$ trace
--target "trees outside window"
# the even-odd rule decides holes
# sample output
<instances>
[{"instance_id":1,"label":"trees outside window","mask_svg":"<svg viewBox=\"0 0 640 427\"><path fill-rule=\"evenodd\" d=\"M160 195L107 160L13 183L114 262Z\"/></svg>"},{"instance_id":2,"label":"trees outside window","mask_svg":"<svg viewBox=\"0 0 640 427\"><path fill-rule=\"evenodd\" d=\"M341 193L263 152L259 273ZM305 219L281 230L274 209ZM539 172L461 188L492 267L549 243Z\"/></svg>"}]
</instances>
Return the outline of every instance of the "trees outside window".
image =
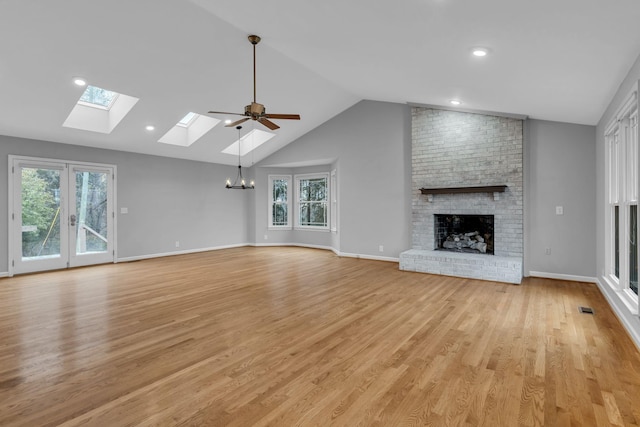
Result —
<instances>
[{"instance_id":1,"label":"trees outside window","mask_svg":"<svg viewBox=\"0 0 640 427\"><path fill-rule=\"evenodd\" d=\"M291 177L290 175L269 175L269 189L270 193L269 202L269 218L268 227L274 229L290 229L291 227Z\"/></svg>"},{"instance_id":2,"label":"trees outside window","mask_svg":"<svg viewBox=\"0 0 640 427\"><path fill-rule=\"evenodd\" d=\"M329 229L328 219L329 213L329 177L326 172L321 174L296 175L296 210L297 216L296 223L296 227L301 228Z\"/></svg>"}]
</instances>

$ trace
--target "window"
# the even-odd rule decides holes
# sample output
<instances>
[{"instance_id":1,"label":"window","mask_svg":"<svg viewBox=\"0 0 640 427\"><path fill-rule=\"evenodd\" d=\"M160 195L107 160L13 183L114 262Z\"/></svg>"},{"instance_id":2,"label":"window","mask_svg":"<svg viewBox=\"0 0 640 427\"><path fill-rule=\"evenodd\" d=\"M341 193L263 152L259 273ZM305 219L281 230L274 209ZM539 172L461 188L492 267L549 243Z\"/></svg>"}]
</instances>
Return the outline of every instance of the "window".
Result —
<instances>
[{"instance_id":1,"label":"window","mask_svg":"<svg viewBox=\"0 0 640 427\"><path fill-rule=\"evenodd\" d=\"M189 126L189 125L194 119L197 115L196 113L190 112L189 111L177 124L177 125L185 127Z\"/></svg>"},{"instance_id":2,"label":"window","mask_svg":"<svg viewBox=\"0 0 640 427\"><path fill-rule=\"evenodd\" d=\"M605 132L606 148L607 183L606 188L608 206L606 212L605 280L620 293L621 299L635 311L638 307L638 164L638 116L636 91L629 98Z\"/></svg>"},{"instance_id":3,"label":"window","mask_svg":"<svg viewBox=\"0 0 640 427\"><path fill-rule=\"evenodd\" d=\"M329 229L328 216L329 218L329 196L328 192L329 177L328 173L319 174L297 175L296 178L296 228L309 229Z\"/></svg>"},{"instance_id":4,"label":"window","mask_svg":"<svg viewBox=\"0 0 640 427\"><path fill-rule=\"evenodd\" d=\"M94 86L89 85L85 90L79 101L87 105L101 107L99 108L109 109L118 95L118 93L104 89Z\"/></svg>"},{"instance_id":5,"label":"window","mask_svg":"<svg viewBox=\"0 0 640 427\"><path fill-rule=\"evenodd\" d=\"M291 201L290 203L291 175L269 175L269 224L268 228L275 229L291 229L290 209Z\"/></svg>"},{"instance_id":6,"label":"window","mask_svg":"<svg viewBox=\"0 0 640 427\"><path fill-rule=\"evenodd\" d=\"M337 232L337 170L333 169L331 173L331 183L330 192L331 202L330 227L332 232Z\"/></svg>"}]
</instances>

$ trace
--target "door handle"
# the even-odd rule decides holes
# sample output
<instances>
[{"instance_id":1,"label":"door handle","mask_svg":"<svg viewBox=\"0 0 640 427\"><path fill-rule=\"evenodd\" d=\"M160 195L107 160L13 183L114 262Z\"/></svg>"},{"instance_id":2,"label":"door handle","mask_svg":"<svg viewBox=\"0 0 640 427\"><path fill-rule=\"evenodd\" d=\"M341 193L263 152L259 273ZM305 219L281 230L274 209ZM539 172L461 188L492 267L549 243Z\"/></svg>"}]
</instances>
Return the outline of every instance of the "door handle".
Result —
<instances>
[{"instance_id":1,"label":"door handle","mask_svg":"<svg viewBox=\"0 0 640 427\"><path fill-rule=\"evenodd\" d=\"M76 224L76 215L74 214L73 213L70 217L70 226L75 226Z\"/></svg>"}]
</instances>

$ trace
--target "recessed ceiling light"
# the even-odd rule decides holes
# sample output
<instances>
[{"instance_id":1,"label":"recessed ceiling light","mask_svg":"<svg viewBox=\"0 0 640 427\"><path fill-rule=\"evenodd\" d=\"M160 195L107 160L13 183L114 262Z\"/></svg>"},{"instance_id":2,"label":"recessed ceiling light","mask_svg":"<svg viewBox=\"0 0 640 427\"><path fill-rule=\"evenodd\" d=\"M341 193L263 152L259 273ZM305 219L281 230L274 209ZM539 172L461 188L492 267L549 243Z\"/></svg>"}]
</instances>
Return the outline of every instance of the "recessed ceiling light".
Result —
<instances>
[{"instance_id":1,"label":"recessed ceiling light","mask_svg":"<svg viewBox=\"0 0 640 427\"><path fill-rule=\"evenodd\" d=\"M457 99L452 99L454 100L450 100L450 103L453 105L461 105L462 103L461 101Z\"/></svg>"},{"instance_id":2,"label":"recessed ceiling light","mask_svg":"<svg viewBox=\"0 0 640 427\"><path fill-rule=\"evenodd\" d=\"M481 47L474 47L472 50L472 54L477 57L484 57L488 55L489 51L487 48Z\"/></svg>"},{"instance_id":3,"label":"recessed ceiling light","mask_svg":"<svg viewBox=\"0 0 640 427\"><path fill-rule=\"evenodd\" d=\"M155 130L155 126L152 125L148 125L144 128L148 131L152 131Z\"/></svg>"},{"instance_id":4,"label":"recessed ceiling light","mask_svg":"<svg viewBox=\"0 0 640 427\"><path fill-rule=\"evenodd\" d=\"M233 121L231 119L227 119L223 122L225 122L225 124L229 124Z\"/></svg>"},{"instance_id":5,"label":"recessed ceiling light","mask_svg":"<svg viewBox=\"0 0 640 427\"><path fill-rule=\"evenodd\" d=\"M74 77L73 79L73 83L78 86L86 86L87 83L86 80L80 77Z\"/></svg>"}]
</instances>

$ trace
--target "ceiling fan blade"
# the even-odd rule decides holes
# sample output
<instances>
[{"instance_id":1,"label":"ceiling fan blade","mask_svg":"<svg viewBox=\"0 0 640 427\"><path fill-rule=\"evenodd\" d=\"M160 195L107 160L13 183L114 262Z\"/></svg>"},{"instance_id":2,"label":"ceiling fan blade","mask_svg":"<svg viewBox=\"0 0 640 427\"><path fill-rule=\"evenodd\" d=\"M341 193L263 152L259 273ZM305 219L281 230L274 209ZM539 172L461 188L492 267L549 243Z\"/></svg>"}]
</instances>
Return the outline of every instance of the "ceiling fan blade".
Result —
<instances>
[{"instance_id":1,"label":"ceiling fan blade","mask_svg":"<svg viewBox=\"0 0 640 427\"><path fill-rule=\"evenodd\" d=\"M251 119L249 118L245 118L238 120L232 123L225 125L225 127L233 127L245 122L246 121Z\"/></svg>"},{"instance_id":2,"label":"ceiling fan blade","mask_svg":"<svg viewBox=\"0 0 640 427\"><path fill-rule=\"evenodd\" d=\"M264 117L272 119L283 119L300 120L300 115L296 114L265 114Z\"/></svg>"},{"instance_id":3,"label":"ceiling fan blade","mask_svg":"<svg viewBox=\"0 0 640 427\"><path fill-rule=\"evenodd\" d=\"M261 118L257 120L268 128L272 130L275 130L280 128L278 125L272 122L266 118L264 117Z\"/></svg>"},{"instance_id":4,"label":"ceiling fan blade","mask_svg":"<svg viewBox=\"0 0 640 427\"><path fill-rule=\"evenodd\" d=\"M232 115L236 115L243 116L246 114L238 113L225 112L213 111L208 111L208 114L217 114Z\"/></svg>"}]
</instances>

